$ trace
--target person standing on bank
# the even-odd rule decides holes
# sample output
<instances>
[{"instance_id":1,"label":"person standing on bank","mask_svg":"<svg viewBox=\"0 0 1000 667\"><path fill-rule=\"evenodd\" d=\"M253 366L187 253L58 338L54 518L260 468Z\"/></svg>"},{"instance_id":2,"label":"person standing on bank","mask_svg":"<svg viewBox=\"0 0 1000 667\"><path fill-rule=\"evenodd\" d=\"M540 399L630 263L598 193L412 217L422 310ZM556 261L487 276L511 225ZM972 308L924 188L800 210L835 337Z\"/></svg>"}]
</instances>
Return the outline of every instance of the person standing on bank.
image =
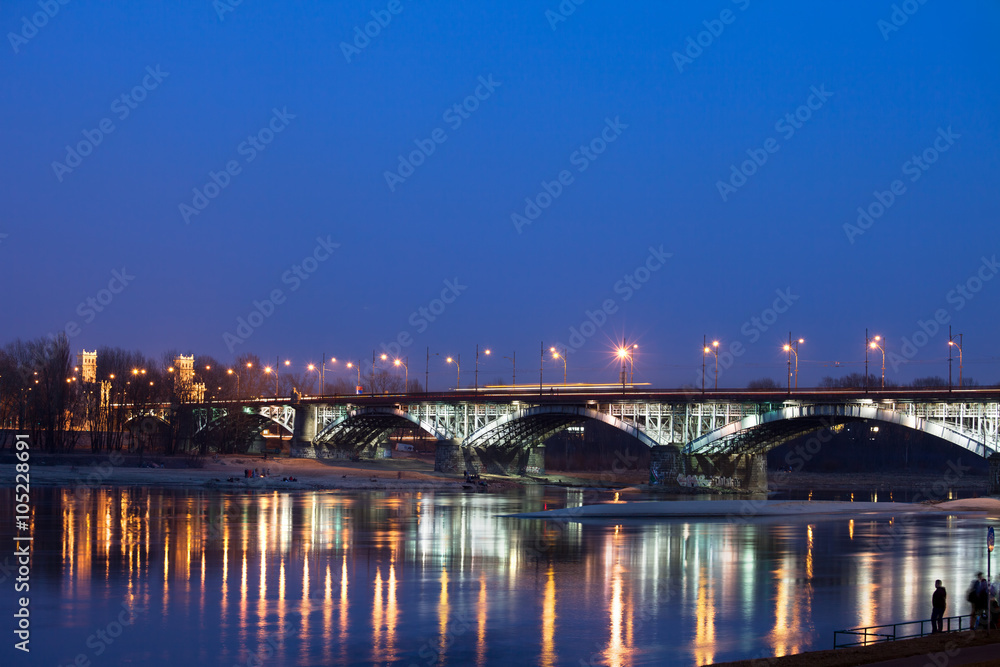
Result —
<instances>
[{"instance_id":1,"label":"person standing on bank","mask_svg":"<svg viewBox=\"0 0 1000 667\"><path fill-rule=\"evenodd\" d=\"M941 580L935 580L935 590L932 596L932 613L931 617L932 633L938 633L943 632L943 619L947 604L946 600L947 596L946 590L943 586Z\"/></svg>"}]
</instances>

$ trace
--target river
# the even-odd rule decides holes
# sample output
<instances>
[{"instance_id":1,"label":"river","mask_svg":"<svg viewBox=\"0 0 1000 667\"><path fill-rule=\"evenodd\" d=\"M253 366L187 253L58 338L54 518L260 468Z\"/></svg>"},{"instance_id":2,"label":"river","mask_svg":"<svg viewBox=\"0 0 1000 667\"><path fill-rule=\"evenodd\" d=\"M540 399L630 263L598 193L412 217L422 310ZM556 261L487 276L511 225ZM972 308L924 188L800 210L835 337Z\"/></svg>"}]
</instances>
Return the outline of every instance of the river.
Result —
<instances>
[{"instance_id":1,"label":"river","mask_svg":"<svg viewBox=\"0 0 1000 667\"><path fill-rule=\"evenodd\" d=\"M31 664L254 665L399 664L407 665L564 664L697 664L832 648L833 630L929 617L934 579L943 578L951 599L947 616L967 612L963 591L977 568L985 569L985 517L818 517L811 519L657 520L587 523L515 519L500 515L613 499L578 490L536 487L508 495L374 492L228 493L169 489L32 490ZM9 626L14 600L9 572L0 606ZM13 507L13 489L0 489L0 505ZM2 654L14 654L9 628ZM9 527L0 536L11 545Z\"/></svg>"}]
</instances>

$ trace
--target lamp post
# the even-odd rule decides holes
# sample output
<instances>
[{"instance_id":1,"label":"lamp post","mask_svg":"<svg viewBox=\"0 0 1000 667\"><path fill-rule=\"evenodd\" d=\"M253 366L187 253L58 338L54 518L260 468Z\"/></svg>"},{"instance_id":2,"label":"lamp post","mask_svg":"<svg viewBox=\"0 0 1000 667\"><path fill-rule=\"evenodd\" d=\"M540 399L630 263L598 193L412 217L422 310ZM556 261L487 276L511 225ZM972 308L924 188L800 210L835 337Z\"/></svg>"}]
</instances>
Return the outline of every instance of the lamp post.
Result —
<instances>
[{"instance_id":1,"label":"lamp post","mask_svg":"<svg viewBox=\"0 0 1000 667\"><path fill-rule=\"evenodd\" d=\"M635 359L637 354L638 344L633 344L631 349L630 368L630 384L634 384L634 371Z\"/></svg>"},{"instance_id":2,"label":"lamp post","mask_svg":"<svg viewBox=\"0 0 1000 667\"><path fill-rule=\"evenodd\" d=\"M227 369L227 374L231 375L235 375L237 383L236 399L239 400L240 396L240 373L231 369ZM135 372L133 370L133 375Z\"/></svg>"},{"instance_id":3,"label":"lamp post","mask_svg":"<svg viewBox=\"0 0 1000 667\"><path fill-rule=\"evenodd\" d=\"M792 373L791 366L791 357L794 353L795 361L794 375L795 381L794 383L796 392L797 390L798 358L798 346L800 343L804 343L804 339L800 338L793 343L791 339L791 333L789 333L789 343L785 345L783 349L788 353L789 365L788 375L789 377L788 382L791 383L791 377Z\"/></svg>"},{"instance_id":4,"label":"lamp post","mask_svg":"<svg viewBox=\"0 0 1000 667\"><path fill-rule=\"evenodd\" d=\"M460 388L460 356L459 354L455 360L451 357L447 357L446 360L447 363L455 363L457 370L456 390Z\"/></svg>"},{"instance_id":5,"label":"lamp post","mask_svg":"<svg viewBox=\"0 0 1000 667\"><path fill-rule=\"evenodd\" d=\"M718 390L718 364L719 348L720 344L718 340L712 342L711 347L707 346L704 347L703 356L703 394L704 392L704 356L710 353L714 353L715 359L715 381L714 385L716 393Z\"/></svg>"},{"instance_id":6,"label":"lamp post","mask_svg":"<svg viewBox=\"0 0 1000 667\"><path fill-rule=\"evenodd\" d=\"M475 393L478 393L478 374L479 352L479 347L477 343L476 348L476 353L475 376ZM491 354L491 350L487 348L484 350L484 354L488 356Z\"/></svg>"},{"instance_id":7,"label":"lamp post","mask_svg":"<svg viewBox=\"0 0 1000 667\"><path fill-rule=\"evenodd\" d=\"M361 383L360 372L360 361L356 364L349 361L345 366L349 369L355 367L357 371L357 377L356 394L360 394L362 389Z\"/></svg>"},{"instance_id":8,"label":"lamp post","mask_svg":"<svg viewBox=\"0 0 1000 667\"><path fill-rule=\"evenodd\" d=\"M623 395L625 392L626 382L627 378L626 363L630 356L630 352L623 341L621 346L617 349L617 355L621 362L620 379L621 377Z\"/></svg>"},{"instance_id":9,"label":"lamp post","mask_svg":"<svg viewBox=\"0 0 1000 667\"><path fill-rule=\"evenodd\" d=\"M516 388L516 352L517 351L513 352L511 357L504 356L504 358L512 361L512 386Z\"/></svg>"},{"instance_id":10,"label":"lamp post","mask_svg":"<svg viewBox=\"0 0 1000 667\"><path fill-rule=\"evenodd\" d=\"M884 389L885 361L885 353L884 349L880 343L882 340L881 336L877 335L870 341L869 345L870 349L879 349L882 354L881 388Z\"/></svg>"},{"instance_id":11,"label":"lamp post","mask_svg":"<svg viewBox=\"0 0 1000 667\"><path fill-rule=\"evenodd\" d=\"M564 387L567 383L567 362L566 358L565 353L560 354L555 347L550 347L550 351L554 359L561 359L564 365Z\"/></svg>"},{"instance_id":12,"label":"lamp post","mask_svg":"<svg viewBox=\"0 0 1000 667\"><path fill-rule=\"evenodd\" d=\"M961 389L963 386L963 351L962 346L963 338L963 334L959 333L959 342L955 342L954 340L949 340L949 346L952 346L958 349L960 361L959 378L959 388Z\"/></svg>"},{"instance_id":13,"label":"lamp post","mask_svg":"<svg viewBox=\"0 0 1000 667\"><path fill-rule=\"evenodd\" d=\"M702 376L702 392L704 395L705 389L706 362L706 357L710 350L707 344L707 337L703 335L703 353Z\"/></svg>"},{"instance_id":14,"label":"lamp post","mask_svg":"<svg viewBox=\"0 0 1000 667\"><path fill-rule=\"evenodd\" d=\"M404 393L409 393L408 382L408 364L407 366L408 357L406 361L402 361L397 358L393 362L395 367L403 366L405 371L404 388Z\"/></svg>"}]
</instances>

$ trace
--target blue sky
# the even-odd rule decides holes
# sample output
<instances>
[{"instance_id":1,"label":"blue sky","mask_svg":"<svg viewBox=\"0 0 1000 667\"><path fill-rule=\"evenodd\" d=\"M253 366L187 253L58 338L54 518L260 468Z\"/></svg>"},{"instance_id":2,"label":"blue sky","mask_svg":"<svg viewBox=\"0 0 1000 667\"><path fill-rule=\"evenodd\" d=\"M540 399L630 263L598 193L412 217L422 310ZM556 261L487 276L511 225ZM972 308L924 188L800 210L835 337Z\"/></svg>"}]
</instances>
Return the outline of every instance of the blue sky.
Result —
<instances>
[{"instance_id":1,"label":"blue sky","mask_svg":"<svg viewBox=\"0 0 1000 667\"><path fill-rule=\"evenodd\" d=\"M102 3L74 0L67 3L9 2L0 7L3 208L0 253L8 288L1 292L3 342L71 328L73 349L115 345L157 354L172 347L230 359L244 351L306 363L326 355L362 360L396 340L414 372L423 372L425 350L461 356L469 381L476 344L497 351L479 373L509 379L511 353L517 351L519 375L537 380L539 343L569 346L569 381L615 381L618 373L608 351L616 339L639 344L635 379L662 387L693 383L700 377L703 335L737 351L719 386L738 386L763 375L784 383L787 334L807 340L800 348L800 385L863 368L865 327L887 338L887 378L947 375L947 325L965 334L965 376L1000 382L996 268L1000 121L1000 72L995 44L1000 12L996 2L803 3L722 0L698 4L517 1L505 3L269 2ZM432 389L454 384L452 370L431 357ZM546 361L546 381L561 381L562 363ZM880 214L858 226L858 208Z\"/></svg>"}]
</instances>

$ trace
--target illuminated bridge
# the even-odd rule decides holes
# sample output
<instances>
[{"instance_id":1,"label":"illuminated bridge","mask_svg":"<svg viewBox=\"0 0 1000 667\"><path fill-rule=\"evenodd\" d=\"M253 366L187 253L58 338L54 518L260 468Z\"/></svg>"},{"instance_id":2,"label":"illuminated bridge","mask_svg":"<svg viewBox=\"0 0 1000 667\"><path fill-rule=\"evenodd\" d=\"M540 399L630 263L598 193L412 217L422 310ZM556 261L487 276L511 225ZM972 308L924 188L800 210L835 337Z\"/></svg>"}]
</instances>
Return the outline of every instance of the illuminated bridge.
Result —
<instances>
[{"instance_id":1,"label":"illuminated bridge","mask_svg":"<svg viewBox=\"0 0 1000 667\"><path fill-rule=\"evenodd\" d=\"M992 484L1000 470L1000 389L845 391L841 390L680 392L631 389L595 392L573 387L546 386L542 391L534 389L464 391L427 394L294 397L180 406L191 411L191 430L195 432L240 410L291 434L292 456L345 458L376 455L397 428L423 432L437 441L436 471L459 472L466 469L502 473L536 473L544 471L544 441L560 431L595 419L627 433L652 450L652 479L671 484L678 474L692 472L739 480L738 486L757 488L766 485L765 452L798 436L829 429L851 422L896 424L930 435L991 461Z\"/></svg>"}]
</instances>

